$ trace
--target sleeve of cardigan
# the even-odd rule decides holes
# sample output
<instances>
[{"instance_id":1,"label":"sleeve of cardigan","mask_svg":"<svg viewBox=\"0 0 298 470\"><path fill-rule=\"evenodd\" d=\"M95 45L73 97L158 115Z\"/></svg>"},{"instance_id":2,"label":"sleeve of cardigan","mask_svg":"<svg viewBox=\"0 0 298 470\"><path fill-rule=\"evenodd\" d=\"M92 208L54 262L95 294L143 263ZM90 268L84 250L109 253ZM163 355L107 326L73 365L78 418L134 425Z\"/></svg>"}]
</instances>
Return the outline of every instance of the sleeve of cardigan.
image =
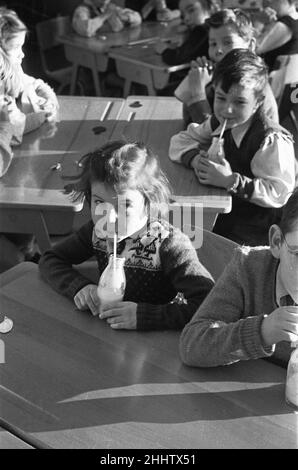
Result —
<instances>
[{"instance_id":1,"label":"sleeve of cardigan","mask_svg":"<svg viewBox=\"0 0 298 470\"><path fill-rule=\"evenodd\" d=\"M71 235L61 242L56 245L51 249L45 252L40 259L39 266L42 278L52 286L54 290L72 299L78 291L86 285L91 284L90 280L85 277L72 267L74 265L79 264L92 257L93 253L92 242L93 222L91 221L86 224L77 232Z\"/></svg>"},{"instance_id":2,"label":"sleeve of cardigan","mask_svg":"<svg viewBox=\"0 0 298 470\"><path fill-rule=\"evenodd\" d=\"M89 37L94 36L97 30L102 27L107 19L107 15L98 16L91 18L88 8L82 5L77 7L73 14L72 23L73 28L78 34L82 36Z\"/></svg>"},{"instance_id":3,"label":"sleeve of cardigan","mask_svg":"<svg viewBox=\"0 0 298 470\"><path fill-rule=\"evenodd\" d=\"M165 276L169 278L176 291L182 293L187 302L180 304L173 302L163 305L155 305L144 303L139 303L137 309L137 330L144 330L171 329L181 329L188 322L214 285L213 277L200 262L189 238L181 232L175 230L173 235L164 240L160 248L161 263Z\"/></svg>"},{"instance_id":4,"label":"sleeve of cardigan","mask_svg":"<svg viewBox=\"0 0 298 470\"><path fill-rule=\"evenodd\" d=\"M231 261L202 305L182 332L180 340L180 354L183 362L190 366L211 367L230 364L242 360L255 359L266 356L271 356L273 348L263 348L260 330L262 319L262 315L244 317L245 285L247 289L245 266L241 266L243 259L242 251L238 250Z\"/></svg>"}]
</instances>

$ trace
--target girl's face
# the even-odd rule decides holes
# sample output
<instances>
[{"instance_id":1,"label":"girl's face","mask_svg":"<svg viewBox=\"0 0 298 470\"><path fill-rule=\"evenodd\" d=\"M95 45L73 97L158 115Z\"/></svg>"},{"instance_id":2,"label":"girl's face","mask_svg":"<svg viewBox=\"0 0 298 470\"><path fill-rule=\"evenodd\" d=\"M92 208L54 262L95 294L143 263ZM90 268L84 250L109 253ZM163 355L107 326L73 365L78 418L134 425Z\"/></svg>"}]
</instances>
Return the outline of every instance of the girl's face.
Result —
<instances>
[{"instance_id":1,"label":"girl's face","mask_svg":"<svg viewBox=\"0 0 298 470\"><path fill-rule=\"evenodd\" d=\"M91 211L92 219L96 228L96 234L101 238L113 238L114 232L114 227L117 234L118 241L123 239L132 235L142 228L147 223L147 214L144 197L139 190L128 189L120 194L116 193L112 187L104 183L97 182L93 182L91 186Z\"/></svg>"},{"instance_id":2,"label":"girl's face","mask_svg":"<svg viewBox=\"0 0 298 470\"><path fill-rule=\"evenodd\" d=\"M218 120L222 123L227 118L227 128L233 128L245 123L251 118L259 106L256 98L255 97L253 85L245 87L239 84L232 85L227 93L224 92L219 83L215 89L214 112Z\"/></svg>"},{"instance_id":3,"label":"girl's face","mask_svg":"<svg viewBox=\"0 0 298 470\"><path fill-rule=\"evenodd\" d=\"M296 303L298 303L298 222L295 228L286 234L282 234L280 229L277 225L271 226L269 234L270 246L272 254L280 260L280 271L282 283L287 291L289 293Z\"/></svg>"},{"instance_id":4,"label":"girl's face","mask_svg":"<svg viewBox=\"0 0 298 470\"><path fill-rule=\"evenodd\" d=\"M204 23L205 19L209 16L202 6L200 1L196 0L180 0L179 7L183 20L185 24L188 28L192 29L196 26Z\"/></svg>"},{"instance_id":5,"label":"girl's face","mask_svg":"<svg viewBox=\"0 0 298 470\"><path fill-rule=\"evenodd\" d=\"M22 50L25 40L26 32L24 31L12 36L8 38L3 42L2 46L5 52L11 61L13 63L19 65L21 64L24 56L23 50Z\"/></svg>"},{"instance_id":6,"label":"girl's face","mask_svg":"<svg viewBox=\"0 0 298 470\"><path fill-rule=\"evenodd\" d=\"M213 62L217 63L229 52L234 49L239 48L249 49L252 42L246 40L240 36L232 25L225 25L218 28L210 28L209 33L209 57Z\"/></svg>"}]
</instances>

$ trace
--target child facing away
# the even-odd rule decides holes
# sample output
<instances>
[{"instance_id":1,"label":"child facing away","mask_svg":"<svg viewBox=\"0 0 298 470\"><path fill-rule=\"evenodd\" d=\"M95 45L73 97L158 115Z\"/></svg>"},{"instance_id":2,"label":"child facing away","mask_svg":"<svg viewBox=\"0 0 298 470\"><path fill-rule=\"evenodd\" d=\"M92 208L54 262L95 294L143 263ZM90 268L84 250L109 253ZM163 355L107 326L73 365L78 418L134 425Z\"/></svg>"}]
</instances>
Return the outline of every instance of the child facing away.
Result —
<instances>
[{"instance_id":1,"label":"child facing away","mask_svg":"<svg viewBox=\"0 0 298 470\"><path fill-rule=\"evenodd\" d=\"M83 2L75 8L72 19L72 24L73 28L79 35L87 37L95 36L98 30L105 31L112 31L117 32L123 29L127 26L137 26L141 24L142 18L138 12L127 8L123 8L112 3L111 0L83 0Z\"/></svg>"},{"instance_id":2,"label":"child facing away","mask_svg":"<svg viewBox=\"0 0 298 470\"><path fill-rule=\"evenodd\" d=\"M271 20L269 24L270 27L261 38L259 38L257 49L258 54L263 55L271 71L276 65L277 67L276 60L279 56L292 55L298 54L298 13L296 7L296 0L269 0L266 2L269 6L269 19ZM297 73L297 81L298 79L298 71Z\"/></svg>"},{"instance_id":3,"label":"child facing away","mask_svg":"<svg viewBox=\"0 0 298 470\"><path fill-rule=\"evenodd\" d=\"M282 218L279 225L271 225L269 232L269 246L252 248L245 247L237 249L232 259L219 279L212 291L191 320L185 327L180 338L180 351L183 362L191 366L208 367L231 364L237 361L272 357L273 361L286 366L290 355L290 342L298 342L298 188L296 188L284 206Z\"/></svg>"},{"instance_id":4,"label":"child facing away","mask_svg":"<svg viewBox=\"0 0 298 470\"><path fill-rule=\"evenodd\" d=\"M209 17L213 10L213 5L212 0L180 0L179 5L183 21L186 26L188 31L185 40L181 45L177 45L177 42L173 41L170 45L163 41L155 43L155 51L162 56L164 62L169 65L178 65L189 62L195 59L199 56L208 55L208 33L204 22Z\"/></svg>"},{"instance_id":5,"label":"child facing away","mask_svg":"<svg viewBox=\"0 0 298 470\"><path fill-rule=\"evenodd\" d=\"M178 8L179 0L125 0L125 6L139 12L144 20L155 20L163 22L173 21L174 20L180 18L180 11Z\"/></svg>"},{"instance_id":6,"label":"child facing away","mask_svg":"<svg viewBox=\"0 0 298 470\"><path fill-rule=\"evenodd\" d=\"M112 328L145 330L182 328L195 312L214 284L212 277L200 262L189 238L178 229L172 227L163 219L157 220L151 213L162 204L168 202L169 191L167 181L161 170L156 156L142 144L113 141L86 155L82 161L84 166L80 179L71 188L76 199L85 196L91 207L91 220L78 231L42 255L39 265L42 277L58 292L73 300L79 310L91 310L93 315L98 315L100 306L97 294L97 286L74 269L73 265L81 263L95 255L98 265L99 277L108 264L109 256L113 251L113 233L105 227L106 219L119 216L115 228L117 235L117 255L125 258L126 289L123 302L119 302L115 306L101 309L100 318L105 319ZM183 293L186 303L172 302L178 292Z\"/></svg>"},{"instance_id":7,"label":"child facing away","mask_svg":"<svg viewBox=\"0 0 298 470\"><path fill-rule=\"evenodd\" d=\"M247 50L236 49L229 52L216 67L213 79L215 90L214 114L201 124L191 123L187 129L172 137L170 144L169 156L173 161L182 163L186 166L193 169L200 183L225 188L232 196L232 209L230 213L218 215L213 231L240 244L255 246L267 244L268 228L279 219L281 209L286 202L289 194L294 188L296 175L294 148L291 136L287 131L267 118L263 113L264 92L268 80L267 67L259 56ZM211 161L206 154L214 136L219 135L224 122L226 122L226 129L224 133L223 154L219 162Z\"/></svg>"},{"instance_id":8,"label":"child facing away","mask_svg":"<svg viewBox=\"0 0 298 470\"><path fill-rule=\"evenodd\" d=\"M201 123L213 112L214 98L214 91L212 81L212 77L216 64L220 62L229 51L238 48L246 49L254 51L256 44L254 29L250 18L248 14L240 9L224 9L214 13L206 21L206 25L208 29L208 34L209 46L208 50L209 58L205 57L199 57L191 63L191 68L188 74L186 93L176 96L184 102L184 122L186 127L191 122ZM267 82L265 92L264 111L267 117L279 123L278 107L269 83Z\"/></svg>"},{"instance_id":9,"label":"child facing away","mask_svg":"<svg viewBox=\"0 0 298 470\"><path fill-rule=\"evenodd\" d=\"M1 49L7 56L10 62L20 77L21 83L21 87L17 94L13 92L20 111L25 112L26 118L24 133L29 132L37 128L45 122L57 120L58 106L57 98L53 90L43 80L35 78L24 73L21 66L24 55L22 48L24 44L27 31L27 28L15 12L4 7L0 7L0 45Z\"/></svg>"}]
</instances>

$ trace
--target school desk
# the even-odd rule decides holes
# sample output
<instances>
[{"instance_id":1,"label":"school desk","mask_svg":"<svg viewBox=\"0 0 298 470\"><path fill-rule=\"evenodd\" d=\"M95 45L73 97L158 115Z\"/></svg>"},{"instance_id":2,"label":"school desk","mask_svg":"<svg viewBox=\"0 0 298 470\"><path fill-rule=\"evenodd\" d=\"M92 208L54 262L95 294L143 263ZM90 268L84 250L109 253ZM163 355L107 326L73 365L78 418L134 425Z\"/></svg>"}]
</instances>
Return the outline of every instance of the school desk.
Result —
<instances>
[{"instance_id":1,"label":"school desk","mask_svg":"<svg viewBox=\"0 0 298 470\"><path fill-rule=\"evenodd\" d=\"M145 22L136 27L130 28L126 28L119 32L103 32L99 31L95 37L88 38L80 36L74 32L71 32L60 36L59 40L64 46L65 54L68 60L73 64L70 94L73 96L78 78L78 72L80 65L91 69L96 95L101 97L102 93L101 84L100 73L107 71L110 54L115 47L124 46L135 48L137 44L145 46L153 41L164 40L175 37L182 37L182 33L178 31L180 20L168 23L152 22ZM153 74L156 75L165 75L162 68ZM158 64L162 63L159 59Z\"/></svg>"},{"instance_id":2,"label":"school desk","mask_svg":"<svg viewBox=\"0 0 298 470\"><path fill-rule=\"evenodd\" d=\"M183 203L184 211L195 225L201 225L198 214L193 212L195 204L202 205L203 211L203 227L211 231L218 213L226 213L231 211L231 196L223 189L200 184L193 171L171 161L168 156L169 145L171 137L183 129L182 110L182 103L174 97L129 96L125 102L113 131L112 138L124 138L130 141L141 141L149 145L160 158L161 166L169 181L174 194L173 198L176 202Z\"/></svg>"},{"instance_id":3,"label":"school desk","mask_svg":"<svg viewBox=\"0 0 298 470\"><path fill-rule=\"evenodd\" d=\"M27 443L17 436L4 429L0 426L0 448L1 450L6 449L34 449L31 445Z\"/></svg>"},{"instance_id":4,"label":"school desk","mask_svg":"<svg viewBox=\"0 0 298 470\"><path fill-rule=\"evenodd\" d=\"M37 266L30 263L23 263L0 276L1 292L1 311L15 322L13 329L4 336L6 363L0 366L0 413L1 425L23 433L28 443L39 443L40 447L114 449L132 448L155 449L254 448L298 448L298 417L285 402L286 369L261 359L241 362L228 366L205 369L188 367L182 364L178 351L179 331L114 331L103 321L89 313L76 310L72 301L60 296L41 280Z\"/></svg>"},{"instance_id":5,"label":"school desk","mask_svg":"<svg viewBox=\"0 0 298 470\"><path fill-rule=\"evenodd\" d=\"M68 181L67 177L78 174L80 169L76 162L85 153L108 140L111 134L124 100L115 98L59 97L60 111L60 120L57 124L57 131L53 136L46 125L24 136L22 144L14 149L14 156L11 164L7 172L0 180L0 230L4 232L25 233L33 233L42 252L50 246L49 234L65 234L71 231L74 215L83 208L82 202L72 202L69 197L63 193L63 188Z\"/></svg>"}]
</instances>

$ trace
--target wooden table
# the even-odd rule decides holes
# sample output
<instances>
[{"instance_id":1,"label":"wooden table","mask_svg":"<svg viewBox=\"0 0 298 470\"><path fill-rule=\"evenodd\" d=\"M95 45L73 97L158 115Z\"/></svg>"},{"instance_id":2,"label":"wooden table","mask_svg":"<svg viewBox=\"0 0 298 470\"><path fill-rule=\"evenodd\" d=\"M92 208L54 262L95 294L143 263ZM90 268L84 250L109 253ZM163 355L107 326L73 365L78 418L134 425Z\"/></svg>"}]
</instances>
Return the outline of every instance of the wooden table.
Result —
<instances>
[{"instance_id":1,"label":"wooden table","mask_svg":"<svg viewBox=\"0 0 298 470\"><path fill-rule=\"evenodd\" d=\"M24 441L8 431L4 429L0 426L0 448L1 450L6 449L33 449L33 447Z\"/></svg>"},{"instance_id":2,"label":"wooden table","mask_svg":"<svg viewBox=\"0 0 298 470\"><path fill-rule=\"evenodd\" d=\"M60 36L59 40L64 46L66 58L73 64L73 67L70 94L74 94L76 84L78 76L78 70L81 65L91 69L96 93L96 95L101 97L102 93L99 73L107 72L109 59L112 55L113 48L124 46L135 48L138 43L143 46L159 39L168 39L182 35L178 31L180 20L168 23L152 22L144 22L139 26L131 28L126 28L119 32L99 32L95 37L89 38L82 37L73 32ZM154 72L154 76L164 76L164 70L160 69ZM161 59L156 56L158 65L162 63Z\"/></svg>"},{"instance_id":3,"label":"wooden table","mask_svg":"<svg viewBox=\"0 0 298 470\"><path fill-rule=\"evenodd\" d=\"M73 303L55 292L40 279L36 265L24 263L1 275L1 311L14 320L14 326L10 333L0 336L5 340L6 362L0 366L0 421L25 434L27 442L55 448L86 448L109 449L123 448L190 449L217 448L298 448L298 417L286 404L284 398L286 370L263 360L245 361L230 366L205 369L187 367L182 364L178 352L179 332L171 331L150 332L114 331L104 322L88 313L75 310Z\"/></svg>"},{"instance_id":4,"label":"wooden table","mask_svg":"<svg viewBox=\"0 0 298 470\"><path fill-rule=\"evenodd\" d=\"M173 199L184 205L185 213L187 212L187 207L194 208L196 204L203 209L203 227L211 231L218 213L231 212L231 196L223 189L199 184L193 171L171 161L168 156L169 145L171 137L183 129L182 112L182 103L173 97L161 97L131 96L126 99L111 138L124 138L130 141L142 141L151 147L160 158L161 166L169 180L174 194ZM202 226L200 219L196 213L191 216L193 222L195 216L196 224Z\"/></svg>"},{"instance_id":5,"label":"wooden table","mask_svg":"<svg viewBox=\"0 0 298 470\"><path fill-rule=\"evenodd\" d=\"M40 248L42 252L50 246L49 233L58 234L64 234L71 231L74 214L82 209L82 203L73 203L62 191L65 184L64 177L77 174L78 170L77 160L85 153L108 140L113 130L124 100L111 98L65 97L59 97L60 109L60 121L57 125L57 133L53 136L45 135L45 125L25 136L21 145L14 148L14 158L5 176L0 179L0 228L1 232L34 233ZM52 169L57 163L61 165L61 170Z\"/></svg>"}]
</instances>

